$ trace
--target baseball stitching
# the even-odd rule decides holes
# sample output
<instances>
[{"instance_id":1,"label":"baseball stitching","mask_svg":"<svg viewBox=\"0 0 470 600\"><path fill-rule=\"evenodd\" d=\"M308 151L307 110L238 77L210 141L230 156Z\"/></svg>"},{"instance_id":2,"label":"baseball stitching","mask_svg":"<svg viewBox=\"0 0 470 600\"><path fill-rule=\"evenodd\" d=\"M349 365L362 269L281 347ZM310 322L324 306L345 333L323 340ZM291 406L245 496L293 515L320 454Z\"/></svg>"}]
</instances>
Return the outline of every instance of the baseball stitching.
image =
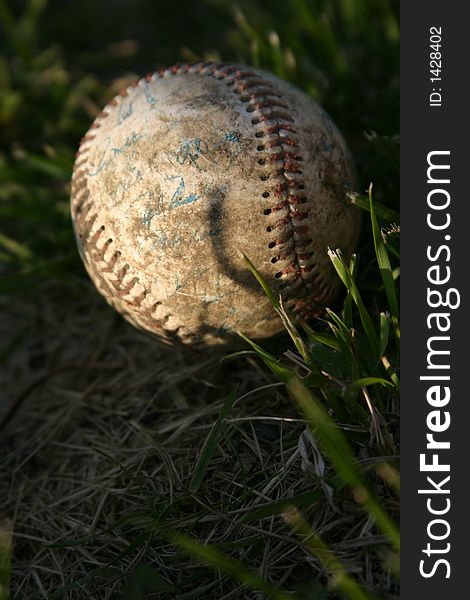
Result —
<instances>
[{"instance_id":1,"label":"baseball stitching","mask_svg":"<svg viewBox=\"0 0 470 600\"><path fill-rule=\"evenodd\" d=\"M171 313L164 313L162 303L157 301L152 307L141 306L147 294L136 274L131 273L131 266L123 261L122 253L114 247L114 239L106 238L104 225L94 228L98 214L91 211L93 203L87 187L87 158L90 146L101 123L117 104L136 87L150 81L167 76L194 73L211 76L231 87L246 106L246 112L250 113L259 155L258 163L266 168L266 173L259 177L263 183L268 182L261 195L264 199L274 197L272 206L263 210L266 220L266 231L272 234L272 240L267 244L272 265L282 261L285 265L276 272L275 277L279 282L279 288L289 308L301 316L310 317L318 314L332 291L322 278L314 259L312 245L313 241L308 219L309 213L308 201L302 176L302 158L296 138L295 121L271 82L256 73L225 63L184 63L149 74L121 91L96 117L88 132L81 141L76 157L72 179L72 202L79 245L85 243L94 263L91 267L104 288L123 299L138 313L141 323L136 322L131 313L125 316L135 323L172 340L191 341L198 335L180 326L170 327ZM105 266L100 269L96 268L100 264ZM302 298L297 298L300 291Z\"/></svg>"}]
</instances>

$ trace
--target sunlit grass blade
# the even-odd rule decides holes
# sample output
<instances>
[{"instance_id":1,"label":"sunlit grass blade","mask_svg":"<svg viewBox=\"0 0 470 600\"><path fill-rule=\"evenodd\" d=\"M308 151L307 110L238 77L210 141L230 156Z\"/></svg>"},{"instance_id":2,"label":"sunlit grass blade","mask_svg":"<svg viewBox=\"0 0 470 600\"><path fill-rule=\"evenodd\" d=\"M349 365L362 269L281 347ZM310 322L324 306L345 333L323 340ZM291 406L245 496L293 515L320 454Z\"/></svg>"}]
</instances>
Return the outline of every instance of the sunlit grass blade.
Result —
<instances>
[{"instance_id":1,"label":"sunlit grass blade","mask_svg":"<svg viewBox=\"0 0 470 600\"><path fill-rule=\"evenodd\" d=\"M399 530L374 497L365 482L354 460L351 448L343 433L338 429L322 405L316 397L295 375L291 374L287 382L287 387L300 406L311 426L325 453L331 460L337 472L346 484L349 485L357 502L362 505L376 522L378 527L384 532L397 550L400 543Z\"/></svg>"},{"instance_id":2,"label":"sunlit grass blade","mask_svg":"<svg viewBox=\"0 0 470 600\"><path fill-rule=\"evenodd\" d=\"M269 285L265 279L250 259L243 252L242 254L244 259L248 267L257 280L266 295L275 309L279 310L280 306L279 302L278 297L271 289Z\"/></svg>"},{"instance_id":3,"label":"sunlit grass blade","mask_svg":"<svg viewBox=\"0 0 470 600\"><path fill-rule=\"evenodd\" d=\"M190 490L196 493L202 482L210 461L215 451L224 423L225 419L229 414L237 395L237 388L233 389L224 402L221 410L216 421L210 431L206 439L202 448L195 467L193 476L190 483Z\"/></svg>"},{"instance_id":4,"label":"sunlit grass blade","mask_svg":"<svg viewBox=\"0 0 470 600\"><path fill-rule=\"evenodd\" d=\"M237 334L248 343L256 352L258 356L262 359L265 364L282 382L286 382L291 375L291 371L286 367L285 367L273 356L267 352L255 342L240 332ZM323 384L326 380L325 376L319 371L312 371L309 376L309 381L318 385Z\"/></svg>"},{"instance_id":5,"label":"sunlit grass blade","mask_svg":"<svg viewBox=\"0 0 470 600\"><path fill-rule=\"evenodd\" d=\"M263 39L256 30L250 23L247 19L245 15L242 11L239 6L235 5L233 9L233 13L234 19L237 25L240 29L246 38L252 42L256 43L258 47L262 47L265 43Z\"/></svg>"},{"instance_id":6,"label":"sunlit grass blade","mask_svg":"<svg viewBox=\"0 0 470 600\"><path fill-rule=\"evenodd\" d=\"M382 231L382 237L387 248L398 258L400 258L400 227L393 225L391 227Z\"/></svg>"},{"instance_id":7,"label":"sunlit grass blade","mask_svg":"<svg viewBox=\"0 0 470 600\"><path fill-rule=\"evenodd\" d=\"M349 269L346 265L339 250L329 250L328 253L333 265L341 280L342 280L358 309L360 318L365 331L374 356L378 361L380 356L380 347L378 335L375 329L371 318L365 306L355 282Z\"/></svg>"},{"instance_id":8,"label":"sunlit grass blade","mask_svg":"<svg viewBox=\"0 0 470 600\"><path fill-rule=\"evenodd\" d=\"M324 568L329 574L331 578L332 587L341 591L351 600L371 600L372 596L366 593L359 585L346 571L344 567L333 552L323 540L309 525L305 519L296 508L291 507L291 509L284 513L283 517L285 521L296 533L301 539L302 544L315 556L318 558Z\"/></svg>"},{"instance_id":9,"label":"sunlit grass blade","mask_svg":"<svg viewBox=\"0 0 470 600\"><path fill-rule=\"evenodd\" d=\"M281 298L276 296L263 276L248 257L244 253L243 255L244 259L248 267L259 283L279 316L285 328L289 334L301 356L306 364L309 360L308 350L298 331L292 322L286 311Z\"/></svg>"},{"instance_id":10,"label":"sunlit grass blade","mask_svg":"<svg viewBox=\"0 0 470 600\"><path fill-rule=\"evenodd\" d=\"M299 508L307 508L324 498L324 492L321 490L315 490L313 491L304 492L291 497L286 498L255 508L246 514L241 520L242 523L249 523L263 519L275 515L283 513L286 509L294 507ZM337 489L341 489L342 485L338 483L336 484Z\"/></svg>"},{"instance_id":11,"label":"sunlit grass blade","mask_svg":"<svg viewBox=\"0 0 470 600\"><path fill-rule=\"evenodd\" d=\"M286 368L282 366L278 360L273 356L267 352L260 346L246 336L242 333L238 331L238 335L243 339L255 350L257 354L270 369L276 375L283 381L289 372Z\"/></svg>"},{"instance_id":12,"label":"sunlit grass blade","mask_svg":"<svg viewBox=\"0 0 470 600\"><path fill-rule=\"evenodd\" d=\"M334 330L336 338L340 337L345 345L346 346L350 346L351 342L351 331L343 321L340 316L333 311L327 307L326 312L330 318L333 323L329 322L328 323L333 332Z\"/></svg>"},{"instance_id":13,"label":"sunlit grass blade","mask_svg":"<svg viewBox=\"0 0 470 600\"><path fill-rule=\"evenodd\" d=\"M400 387L400 382L398 377L390 363L388 359L384 354L381 358L381 361L391 380L394 384L398 390Z\"/></svg>"},{"instance_id":14,"label":"sunlit grass blade","mask_svg":"<svg viewBox=\"0 0 470 600\"><path fill-rule=\"evenodd\" d=\"M20 260L27 260L32 258L32 251L26 245L21 243L2 233L0 233L0 247L4 248L11 254Z\"/></svg>"},{"instance_id":15,"label":"sunlit grass blade","mask_svg":"<svg viewBox=\"0 0 470 600\"><path fill-rule=\"evenodd\" d=\"M398 494L400 493L400 472L387 462L380 462L375 466L375 470L380 477L384 481Z\"/></svg>"},{"instance_id":16,"label":"sunlit grass blade","mask_svg":"<svg viewBox=\"0 0 470 600\"><path fill-rule=\"evenodd\" d=\"M346 389L347 392L360 390L361 388L366 387L373 385L379 384L391 390L395 390L396 386L389 381L385 379L378 377L365 377L356 380L349 384Z\"/></svg>"},{"instance_id":17,"label":"sunlit grass blade","mask_svg":"<svg viewBox=\"0 0 470 600\"><path fill-rule=\"evenodd\" d=\"M263 592L267 598L274 600L292 600L292 595L285 593L254 573L246 567L239 561L234 559L212 546L202 544L190 536L180 533L169 534L169 537L173 544L181 548L194 557L200 560L205 564L219 570L226 575L253 590Z\"/></svg>"},{"instance_id":18,"label":"sunlit grass blade","mask_svg":"<svg viewBox=\"0 0 470 600\"><path fill-rule=\"evenodd\" d=\"M276 31L272 31L268 37L270 46L271 54L271 58L274 70L277 75L282 78L286 78L286 70L284 65L284 61L283 54L279 37L278 33Z\"/></svg>"},{"instance_id":19,"label":"sunlit grass blade","mask_svg":"<svg viewBox=\"0 0 470 600\"><path fill-rule=\"evenodd\" d=\"M302 325L307 335L313 340L321 344L329 347L335 350L340 351L340 345L336 337L336 336L327 333L315 331L309 324L304 322Z\"/></svg>"},{"instance_id":20,"label":"sunlit grass blade","mask_svg":"<svg viewBox=\"0 0 470 600\"><path fill-rule=\"evenodd\" d=\"M356 357L353 350L352 330L346 326L346 325L338 315L331 310L327 308L326 311L331 320L328 324L339 344L341 352L346 356L347 356L350 362L352 371L354 375L357 370Z\"/></svg>"}]
</instances>

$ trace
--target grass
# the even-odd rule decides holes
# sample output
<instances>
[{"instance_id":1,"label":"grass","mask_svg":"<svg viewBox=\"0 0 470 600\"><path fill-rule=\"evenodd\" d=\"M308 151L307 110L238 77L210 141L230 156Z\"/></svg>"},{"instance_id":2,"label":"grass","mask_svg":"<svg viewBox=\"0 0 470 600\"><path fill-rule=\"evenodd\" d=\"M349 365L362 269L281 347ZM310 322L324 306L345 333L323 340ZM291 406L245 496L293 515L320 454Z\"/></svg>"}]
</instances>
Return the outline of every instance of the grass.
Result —
<instances>
[{"instance_id":1,"label":"grass","mask_svg":"<svg viewBox=\"0 0 470 600\"><path fill-rule=\"evenodd\" d=\"M141 598L218 599L291 598L298 600L399 598L397 511L399 492L398 439L399 358L398 71L398 8L392 0L343 0L241 1L234 9L227 0L99 3L83 0L71 15L68 4L29 0L17 4L0 0L0 308L0 390L0 598ZM313 323L294 322L252 264L248 263L285 326L286 334L260 345L246 339L244 350L229 357L170 350L139 334L112 312L98 296L85 275L75 248L68 210L69 182L77 143L100 108L123 84L154 68L180 60L224 58L259 65L298 85L322 104L341 128L355 157L362 188L352 199L364 212L364 228L357 255L347 265L335 247L329 255L344 286L344 298Z\"/></svg>"}]
</instances>

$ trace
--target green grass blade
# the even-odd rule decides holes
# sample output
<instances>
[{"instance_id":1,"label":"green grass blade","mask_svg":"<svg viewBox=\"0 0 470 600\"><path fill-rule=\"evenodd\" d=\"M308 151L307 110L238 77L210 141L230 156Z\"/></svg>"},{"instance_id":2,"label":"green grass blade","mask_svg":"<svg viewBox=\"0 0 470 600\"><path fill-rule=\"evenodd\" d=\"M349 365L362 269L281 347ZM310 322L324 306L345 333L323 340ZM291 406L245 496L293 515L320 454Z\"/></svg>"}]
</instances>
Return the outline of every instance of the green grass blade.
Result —
<instances>
[{"instance_id":1,"label":"green grass blade","mask_svg":"<svg viewBox=\"0 0 470 600\"><path fill-rule=\"evenodd\" d=\"M303 492L294 496L269 503L254 509L249 512L241 519L241 523L249 523L283 513L286 509L294 507L299 508L308 508L324 498L324 492L321 490L315 490L313 491Z\"/></svg>"},{"instance_id":2,"label":"green grass blade","mask_svg":"<svg viewBox=\"0 0 470 600\"><path fill-rule=\"evenodd\" d=\"M210 431L204 443L195 467L193 476L190 483L190 491L197 492L202 482L208 466L217 446L224 422L230 411L237 396L237 388L234 388L225 400L217 419Z\"/></svg>"},{"instance_id":3,"label":"green grass blade","mask_svg":"<svg viewBox=\"0 0 470 600\"><path fill-rule=\"evenodd\" d=\"M339 49L337 38L329 23L320 17L317 10L306 0L292 0L292 8L295 12L296 17L308 33L311 38L317 40L331 66L331 68L339 73L343 72L347 67L347 63L343 52Z\"/></svg>"},{"instance_id":4,"label":"green grass blade","mask_svg":"<svg viewBox=\"0 0 470 600\"><path fill-rule=\"evenodd\" d=\"M401 388L400 387L400 383L399 379L397 375L393 369L388 359L384 354L381 358L381 361L391 380L394 384L397 389Z\"/></svg>"},{"instance_id":5,"label":"green grass blade","mask_svg":"<svg viewBox=\"0 0 470 600\"><path fill-rule=\"evenodd\" d=\"M259 46L263 46L265 42L264 42L263 38L259 35L255 28L250 24L245 15L242 11L239 6L235 5L233 11L233 16L236 23L240 30L249 41L254 42Z\"/></svg>"},{"instance_id":6,"label":"green grass blade","mask_svg":"<svg viewBox=\"0 0 470 600\"><path fill-rule=\"evenodd\" d=\"M374 202L374 210L377 217L382 219L390 223L399 223L400 219L399 213L375 201ZM349 196L351 199L352 203L356 205L367 212L370 212L370 206L369 197L364 195L350 194Z\"/></svg>"},{"instance_id":7,"label":"green grass blade","mask_svg":"<svg viewBox=\"0 0 470 600\"><path fill-rule=\"evenodd\" d=\"M400 258L400 228L394 225L387 229L382 231L382 237L387 248L398 258Z\"/></svg>"},{"instance_id":8,"label":"green grass blade","mask_svg":"<svg viewBox=\"0 0 470 600\"><path fill-rule=\"evenodd\" d=\"M340 346L337 339L335 335L333 335L323 332L319 332L314 329L310 324L305 321L301 321L301 325L303 329L309 338L318 343L338 351L340 350Z\"/></svg>"},{"instance_id":9,"label":"green grass blade","mask_svg":"<svg viewBox=\"0 0 470 600\"><path fill-rule=\"evenodd\" d=\"M340 316L333 311L327 307L326 311L331 320L335 323L332 327L332 323L329 322L330 327L335 333L335 338L341 338L344 343L348 346L350 346L351 340L351 332Z\"/></svg>"},{"instance_id":10,"label":"green grass blade","mask_svg":"<svg viewBox=\"0 0 470 600\"><path fill-rule=\"evenodd\" d=\"M365 377L356 380L349 384L346 389L347 392L352 391L356 391L364 387L379 384L386 388L391 390L395 390L396 386L389 381L385 379L378 377Z\"/></svg>"},{"instance_id":11,"label":"green grass blade","mask_svg":"<svg viewBox=\"0 0 470 600\"><path fill-rule=\"evenodd\" d=\"M268 37L270 47L272 64L273 64L273 69L276 75L282 78L286 78L287 76L286 70L284 66L284 59L280 41L278 33L276 31L272 31Z\"/></svg>"},{"instance_id":12,"label":"green grass blade","mask_svg":"<svg viewBox=\"0 0 470 600\"><path fill-rule=\"evenodd\" d=\"M220 570L224 574L246 586L256 591L260 591L264 593L266 597L275 600L292 600L292 595L285 593L260 577L247 568L239 561L234 559L212 546L204 545L193 538L187 535L180 533L170 534L172 543L181 548L194 557L200 560L205 564Z\"/></svg>"},{"instance_id":13,"label":"green grass blade","mask_svg":"<svg viewBox=\"0 0 470 600\"><path fill-rule=\"evenodd\" d=\"M266 280L253 263L243 252L242 254L244 259L248 267L257 280L266 295L275 309L279 310L280 306L278 298L276 294L274 294Z\"/></svg>"},{"instance_id":14,"label":"green grass blade","mask_svg":"<svg viewBox=\"0 0 470 600\"><path fill-rule=\"evenodd\" d=\"M291 375L291 371L285 367L276 359L257 344L238 331L238 335L248 343L256 352L266 365L281 381L286 382ZM309 380L314 384L319 385L325 382L325 376L319 371L312 370L309 376ZM311 360L309 364L311 366Z\"/></svg>"},{"instance_id":15,"label":"green grass blade","mask_svg":"<svg viewBox=\"0 0 470 600\"><path fill-rule=\"evenodd\" d=\"M49 157L44 157L39 155L25 154L22 159L28 166L30 172L36 171L49 177L54 180L61 181L68 181L70 178L72 169L72 165L68 165L64 166L59 160L54 160Z\"/></svg>"},{"instance_id":16,"label":"green grass blade","mask_svg":"<svg viewBox=\"0 0 470 600\"><path fill-rule=\"evenodd\" d=\"M370 214L373 236L375 250L378 264L387 298L392 318L398 319L399 309L397 294L389 257L382 236L381 231L376 218L374 204L372 198L372 184L369 189L369 198Z\"/></svg>"},{"instance_id":17,"label":"green grass blade","mask_svg":"<svg viewBox=\"0 0 470 600\"><path fill-rule=\"evenodd\" d=\"M347 294L346 299L345 297L342 313L342 317L346 327L349 329L353 328L352 298L350 294ZM355 278L357 269L357 255L353 254L350 259L349 270L353 278Z\"/></svg>"},{"instance_id":18,"label":"green grass blade","mask_svg":"<svg viewBox=\"0 0 470 600\"><path fill-rule=\"evenodd\" d=\"M388 486L392 488L398 496L400 493L400 472L387 462L381 462L376 465L375 468L376 473L380 476L382 480L386 482Z\"/></svg>"},{"instance_id":19,"label":"green grass blade","mask_svg":"<svg viewBox=\"0 0 470 600\"><path fill-rule=\"evenodd\" d=\"M348 442L344 435L336 426L317 398L295 375L291 374L287 382L287 387L302 409L323 449L335 467L338 474L351 489L356 501L364 507L372 518L376 521L377 525L387 536L395 548L399 549L400 537L398 528L378 503L367 486L353 458L353 454Z\"/></svg>"},{"instance_id":20,"label":"green grass blade","mask_svg":"<svg viewBox=\"0 0 470 600\"><path fill-rule=\"evenodd\" d=\"M284 519L289 526L299 535L303 544L312 554L318 558L325 569L331 576L333 587L340 590L351 600L371 600L371 596L367 594L351 576L346 571L344 567L333 552L322 539L320 535L313 531L305 519L296 508L292 508L289 511L283 514Z\"/></svg>"},{"instance_id":21,"label":"green grass blade","mask_svg":"<svg viewBox=\"0 0 470 600\"><path fill-rule=\"evenodd\" d=\"M386 350L388 343L389 339L390 325L390 314L381 312L380 315L380 329L379 333L380 351L380 356L383 356Z\"/></svg>"},{"instance_id":22,"label":"green grass blade","mask_svg":"<svg viewBox=\"0 0 470 600\"><path fill-rule=\"evenodd\" d=\"M315 331L311 330L310 337L315 341L334 350L339 351L341 348L339 343L335 336L327 334L314 332Z\"/></svg>"},{"instance_id":23,"label":"green grass blade","mask_svg":"<svg viewBox=\"0 0 470 600\"><path fill-rule=\"evenodd\" d=\"M283 381L289 372L286 368L282 366L276 358L267 352L255 342L251 340L246 336L240 332L237 334L243 339L254 349L256 353L271 370L274 374L278 376Z\"/></svg>"},{"instance_id":24,"label":"green grass blade","mask_svg":"<svg viewBox=\"0 0 470 600\"><path fill-rule=\"evenodd\" d=\"M286 330L289 334L301 356L306 364L309 360L308 350L300 335L286 311L281 298L278 299L263 276L248 257L244 253L243 256L248 267L259 283L279 316Z\"/></svg>"},{"instance_id":25,"label":"green grass blade","mask_svg":"<svg viewBox=\"0 0 470 600\"><path fill-rule=\"evenodd\" d=\"M340 351L351 356L354 361L354 354L352 346L352 332L338 315L331 310L327 308L326 311L331 320L328 324L335 337L337 340L340 347Z\"/></svg>"},{"instance_id":26,"label":"green grass blade","mask_svg":"<svg viewBox=\"0 0 470 600\"><path fill-rule=\"evenodd\" d=\"M31 250L25 245L19 242L4 234L0 233L0 246L7 250L8 252L18 259L23 260L30 260L33 255Z\"/></svg>"},{"instance_id":27,"label":"green grass blade","mask_svg":"<svg viewBox=\"0 0 470 600\"><path fill-rule=\"evenodd\" d=\"M379 339L371 318L367 311L351 273L344 261L339 250L335 251L329 250L328 253L335 269L341 279L348 290L359 311L359 315L373 353L378 361L380 357L380 348Z\"/></svg>"}]
</instances>

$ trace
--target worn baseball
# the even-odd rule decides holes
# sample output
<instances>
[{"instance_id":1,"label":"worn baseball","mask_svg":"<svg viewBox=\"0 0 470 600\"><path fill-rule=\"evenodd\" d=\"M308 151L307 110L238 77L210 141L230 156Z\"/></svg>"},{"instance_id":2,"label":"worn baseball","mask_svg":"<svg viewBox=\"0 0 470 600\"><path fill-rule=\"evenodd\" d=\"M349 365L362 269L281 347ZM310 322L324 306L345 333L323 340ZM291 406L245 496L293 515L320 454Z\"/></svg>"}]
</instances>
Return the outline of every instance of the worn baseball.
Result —
<instances>
[{"instance_id":1,"label":"worn baseball","mask_svg":"<svg viewBox=\"0 0 470 600\"><path fill-rule=\"evenodd\" d=\"M283 298L288 312L307 318L317 315L336 298L341 286L326 252L340 247L347 258L355 250L361 217L347 195L355 188L354 166L344 140L327 114L307 95L273 75L251 67L219 63L181 64L146 76L114 98L97 117L81 142L74 168L71 199L73 221L79 250L89 275L104 298L132 324L167 341L180 341L186 344L210 344L230 342L239 330L254 339L270 336L283 328L264 292L247 267L243 254L247 255L271 285Z\"/></svg>"}]
</instances>

